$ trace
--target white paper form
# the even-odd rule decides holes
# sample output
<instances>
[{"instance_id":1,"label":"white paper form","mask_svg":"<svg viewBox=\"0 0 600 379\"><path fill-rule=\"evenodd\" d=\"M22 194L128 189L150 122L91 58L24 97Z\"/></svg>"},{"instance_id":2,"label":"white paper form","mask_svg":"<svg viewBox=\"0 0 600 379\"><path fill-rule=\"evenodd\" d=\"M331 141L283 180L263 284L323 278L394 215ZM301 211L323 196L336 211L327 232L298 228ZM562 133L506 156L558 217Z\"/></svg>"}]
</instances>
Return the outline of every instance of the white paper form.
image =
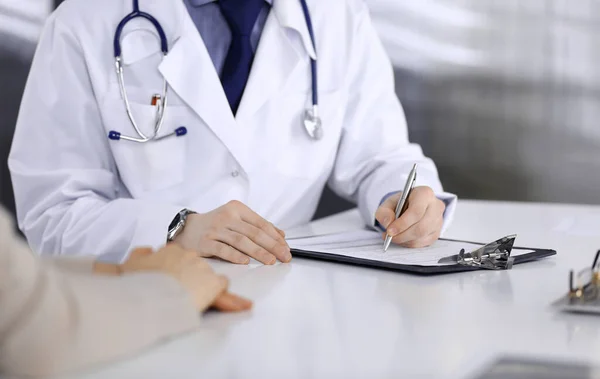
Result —
<instances>
[{"instance_id":1,"label":"white paper form","mask_svg":"<svg viewBox=\"0 0 600 379\"><path fill-rule=\"evenodd\" d=\"M467 252L474 251L483 245L463 242L439 240L429 247L423 248L406 248L395 245L391 245L387 252L383 252L383 240L380 232L364 230L350 232L312 237L288 239L288 244L293 249L330 254L404 265L436 266L452 265L456 263L439 264L438 261L442 258L457 254L463 249ZM513 256L531 252L529 251L513 251Z\"/></svg>"}]
</instances>

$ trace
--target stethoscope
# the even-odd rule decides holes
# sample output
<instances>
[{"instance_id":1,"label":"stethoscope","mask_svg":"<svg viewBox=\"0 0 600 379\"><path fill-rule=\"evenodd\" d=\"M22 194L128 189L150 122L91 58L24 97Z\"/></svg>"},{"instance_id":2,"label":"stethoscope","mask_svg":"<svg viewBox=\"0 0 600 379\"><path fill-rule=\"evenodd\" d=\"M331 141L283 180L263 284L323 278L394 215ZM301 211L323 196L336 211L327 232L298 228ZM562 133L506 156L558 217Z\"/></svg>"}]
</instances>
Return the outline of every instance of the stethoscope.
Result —
<instances>
[{"instance_id":1,"label":"stethoscope","mask_svg":"<svg viewBox=\"0 0 600 379\"><path fill-rule=\"evenodd\" d=\"M170 133L160 136L159 133L162 128L168 103L168 86L166 78L163 82L162 94L155 94L151 100L151 105L156 107L156 113L153 133L149 136L143 133L136 122L129 102L124 80L122 59L121 36L127 23L136 18L143 18L152 23L159 35L163 59L168 55L169 49L166 35L158 20L148 13L139 10L139 0L133 0L133 11L120 22L117 28L114 39L114 52L116 72L121 96L124 102L127 115L136 132L138 137L127 136L113 130L109 132L108 138L115 141L124 140L141 143L160 140L174 136L180 137L186 135L188 131L185 126L178 127ZM312 92L312 107L305 111L303 125L309 137L314 140L320 140L323 136L322 121L319 114L318 95L317 66L316 60L311 58ZM316 53L316 46L311 17L305 0L300 0L313 47Z\"/></svg>"}]
</instances>

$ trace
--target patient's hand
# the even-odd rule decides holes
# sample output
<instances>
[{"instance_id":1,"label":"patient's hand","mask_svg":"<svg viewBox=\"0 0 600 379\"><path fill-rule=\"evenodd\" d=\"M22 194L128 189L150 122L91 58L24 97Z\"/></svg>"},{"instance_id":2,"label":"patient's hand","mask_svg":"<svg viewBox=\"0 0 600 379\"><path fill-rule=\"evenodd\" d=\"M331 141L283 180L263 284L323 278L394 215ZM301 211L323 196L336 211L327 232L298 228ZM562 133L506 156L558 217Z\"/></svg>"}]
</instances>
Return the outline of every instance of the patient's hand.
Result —
<instances>
[{"instance_id":1,"label":"patient's hand","mask_svg":"<svg viewBox=\"0 0 600 379\"><path fill-rule=\"evenodd\" d=\"M228 281L225 277L215 274L209 264L194 252L187 251L175 244L170 244L155 253L149 248L139 248L134 250L127 261L121 265L115 265L100 263L95 264L94 271L99 274L108 275L125 275L136 272L161 272L171 276L178 280L183 287L190 291L192 295L198 310L202 312L211 306L219 310L227 312L236 312L250 309L252 305L250 301L228 292Z\"/></svg>"}]
</instances>

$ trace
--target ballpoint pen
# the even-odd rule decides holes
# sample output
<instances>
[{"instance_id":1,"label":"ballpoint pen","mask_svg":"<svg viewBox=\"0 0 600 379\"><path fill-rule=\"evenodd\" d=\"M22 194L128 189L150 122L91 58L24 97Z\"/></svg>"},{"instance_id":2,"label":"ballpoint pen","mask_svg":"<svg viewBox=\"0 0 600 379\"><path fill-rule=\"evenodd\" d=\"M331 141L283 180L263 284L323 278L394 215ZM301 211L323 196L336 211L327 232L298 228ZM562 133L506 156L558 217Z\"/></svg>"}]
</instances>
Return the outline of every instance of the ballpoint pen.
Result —
<instances>
[{"instance_id":1,"label":"ballpoint pen","mask_svg":"<svg viewBox=\"0 0 600 379\"><path fill-rule=\"evenodd\" d=\"M406 210L408 206L408 199L413 188L416 180L417 172L417 164L415 164L410 172L405 185L404 190L396 206L395 213L395 219L398 219ZM387 235L384 244L383 249L385 253L387 251L391 243L393 236Z\"/></svg>"}]
</instances>

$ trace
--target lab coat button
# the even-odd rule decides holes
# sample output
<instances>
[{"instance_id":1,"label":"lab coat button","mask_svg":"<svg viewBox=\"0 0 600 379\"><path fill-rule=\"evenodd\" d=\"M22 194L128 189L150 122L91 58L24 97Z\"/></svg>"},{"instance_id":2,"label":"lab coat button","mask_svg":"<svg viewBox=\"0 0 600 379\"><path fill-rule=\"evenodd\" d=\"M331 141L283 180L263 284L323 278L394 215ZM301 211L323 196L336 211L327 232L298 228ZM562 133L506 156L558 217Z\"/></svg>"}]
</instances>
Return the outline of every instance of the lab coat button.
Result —
<instances>
[{"instance_id":1,"label":"lab coat button","mask_svg":"<svg viewBox=\"0 0 600 379\"><path fill-rule=\"evenodd\" d=\"M239 176L239 171L237 170L235 170L231 172L231 176L235 178Z\"/></svg>"}]
</instances>

